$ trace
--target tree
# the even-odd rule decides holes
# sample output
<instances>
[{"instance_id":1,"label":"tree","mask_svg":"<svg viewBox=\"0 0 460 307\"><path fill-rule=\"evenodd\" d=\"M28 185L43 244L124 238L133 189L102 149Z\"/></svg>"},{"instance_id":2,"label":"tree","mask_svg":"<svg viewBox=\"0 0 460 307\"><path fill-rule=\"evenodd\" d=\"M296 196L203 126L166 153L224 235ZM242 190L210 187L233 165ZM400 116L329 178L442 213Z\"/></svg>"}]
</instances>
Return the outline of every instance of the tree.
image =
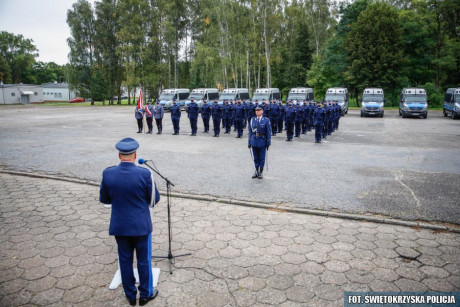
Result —
<instances>
[{"instance_id":1,"label":"tree","mask_svg":"<svg viewBox=\"0 0 460 307\"><path fill-rule=\"evenodd\" d=\"M388 4L381 2L377 2L368 5L366 9L362 11L357 20L352 26L345 42L345 46L349 54L348 59L349 65L346 76L348 87L355 93L354 97L358 98L358 93L367 87L375 86L382 87L388 92L395 94L401 79L400 73L404 56L402 50L402 31L397 10Z\"/></svg>"},{"instance_id":2,"label":"tree","mask_svg":"<svg viewBox=\"0 0 460 307\"><path fill-rule=\"evenodd\" d=\"M64 67L57 64L53 62L49 62L47 63L39 61L33 65L33 73L36 84L42 84L50 82L64 82L66 79L65 74Z\"/></svg>"}]
</instances>

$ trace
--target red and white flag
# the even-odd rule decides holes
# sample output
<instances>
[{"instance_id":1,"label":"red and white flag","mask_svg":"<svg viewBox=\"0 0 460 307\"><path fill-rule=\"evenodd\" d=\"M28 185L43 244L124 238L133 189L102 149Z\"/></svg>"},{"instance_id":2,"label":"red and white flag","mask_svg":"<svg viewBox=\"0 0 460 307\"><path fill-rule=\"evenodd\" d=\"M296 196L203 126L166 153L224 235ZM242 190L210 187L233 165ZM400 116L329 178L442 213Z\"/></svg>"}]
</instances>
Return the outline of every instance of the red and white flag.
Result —
<instances>
[{"instance_id":1,"label":"red and white flag","mask_svg":"<svg viewBox=\"0 0 460 307\"><path fill-rule=\"evenodd\" d=\"M145 108L145 110L149 117L150 116L151 118L152 114L149 109L148 105L146 105Z\"/></svg>"},{"instance_id":2,"label":"red and white flag","mask_svg":"<svg viewBox=\"0 0 460 307\"><path fill-rule=\"evenodd\" d=\"M138 110L142 110L144 106L143 103L143 99L142 90L140 90L140 92L138 100L137 104L138 102L137 108L138 106Z\"/></svg>"}]
</instances>

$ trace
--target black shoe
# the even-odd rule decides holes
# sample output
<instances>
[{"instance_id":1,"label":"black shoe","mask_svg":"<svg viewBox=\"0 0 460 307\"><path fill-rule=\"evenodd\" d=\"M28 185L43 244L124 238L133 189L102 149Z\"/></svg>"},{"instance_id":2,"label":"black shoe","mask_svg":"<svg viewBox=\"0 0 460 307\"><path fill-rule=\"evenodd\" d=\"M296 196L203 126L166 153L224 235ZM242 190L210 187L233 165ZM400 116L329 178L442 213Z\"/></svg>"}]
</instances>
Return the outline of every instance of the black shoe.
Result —
<instances>
[{"instance_id":1,"label":"black shoe","mask_svg":"<svg viewBox=\"0 0 460 307\"><path fill-rule=\"evenodd\" d=\"M258 178L259 172L258 173L258 168L256 168L256 170L253 176L252 177L253 179Z\"/></svg>"},{"instance_id":2,"label":"black shoe","mask_svg":"<svg viewBox=\"0 0 460 307\"><path fill-rule=\"evenodd\" d=\"M139 133L141 133L141 131L136 132Z\"/></svg>"},{"instance_id":3,"label":"black shoe","mask_svg":"<svg viewBox=\"0 0 460 307\"><path fill-rule=\"evenodd\" d=\"M135 306L136 304L136 299L132 300L131 300L127 298L128 302L129 302L130 306Z\"/></svg>"},{"instance_id":4,"label":"black shoe","mask_svg":"<svg viewBox=\"0 0 460 307\"><path fill-rule=\"evenodd\" d=\"M158 294L158 290L154 288L153 293L150 297L146 298L141 297L140 299L139 297L139 305L142 306L146 305L148 302L154 299L155 299Z\"/></svg>"},{"instance_id":5,"label":"black shoe","mask_svg":"<svg viewBox=\"0 0 460 307\"><path fill-rule=\"evenodd\" d=\"M159 130L156 134L158 134L156 135L160 134Z\"/></svg>"},{"instance_id":6,"label":"black shoe","mask_svg":"<svg viewBox=\"0 0 460 307\"><path fill-rule=\"evenodd\" d=\"M258 179L262 179L263 177L263 167L261 167L259 168Z\"/></svg>"}]
</instances>

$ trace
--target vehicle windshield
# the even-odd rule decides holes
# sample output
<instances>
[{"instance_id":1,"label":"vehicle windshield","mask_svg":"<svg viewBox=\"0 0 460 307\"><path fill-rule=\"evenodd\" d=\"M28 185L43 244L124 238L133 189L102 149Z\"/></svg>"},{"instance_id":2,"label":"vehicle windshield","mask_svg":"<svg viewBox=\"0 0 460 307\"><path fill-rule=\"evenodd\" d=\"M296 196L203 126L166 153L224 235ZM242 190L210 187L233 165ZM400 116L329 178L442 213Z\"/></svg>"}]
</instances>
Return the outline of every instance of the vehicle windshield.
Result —
<instances>
[{"instance_id":1,"label":"vehicle windshield","mask_svg":"<svg viewBox=\"0 0 460 307\"><path fill-rule=\"evenodd\" d=\"M236 99L236 94L232 93L225 93L221 95L219 99L221 100L228 99L234 99L232 100Z\"/></svg>"},{"instance_id":2,"label":"vehicle windshield","mask_svg":"<svg viewBox=\"0 0 460 307\"><path fill-rule=\"evenodd\" d=\"M455 102L460 102L460 95L456 95L455 98Z\"/></svg>"},{"instance_id":3,"label":"vehicle windshield","mask_svg":"<svg viewBox=\"0 0 460 307\"><path fill-rule=\"evenodd\" d=\"M173 99L175 94L173 93L162 93L159 98L161 100L171 100Z\"/></svg>"},{"instance_id":4,"label":"vehicle windshield","mask_svg":"<svg viewBox=\"0 0 460 307\"><path fill-rule=\"evenodd\" d=\"M289 94L288 99L305 100L306 100L306 94L292 93L293 94Z\"/></svg>"},{"instance_id":5,"label":"vehicle windshield","mask_svg":"<svg viewBox=\"0 0 460 307\"><path fill-rule=\"evenodd\" d=\"M255 93L253 97L251 98L254 100L258 100L260 101L264 99L269 100L270 94L268 93Z\"/></svg>"},{"instance_id":6,"label":"vehicle windshield","mask_svg":"<svg viewBox=\"0 0 460 307\"><path fill-rule=\"evenodd\" d=\"M362 101L365 102L383 102L384 99L383 96L379 96L375 95L376 96L363 96Z\"/></svg>"},{"instance_id":7,"label":"vehicle windshield","mask_svg":"<svg viewBox=\"0 0 460 307\"><path fill-rule=\"evenodd\" d=\"M325 100L328 101L344 101L344 95L326 95Z\"/></svg>"},{"instance_id":8,"label":"vehicle windshield","mask_svg":"<svg viewBox=\"0 0 460 307\"><path fill-rule=\"evenodd\" d=\"M191 93L188 99L189 100L191 100L193 98L196 100L202 100L204 98L204 94L202 93Z\"/></svg>"},{"instance_id":9,"label":"vehicle windshield","mask_svg":"<svg viewBox=\"0 0 460 307\"><path fill-rule=\"evenodd\" d=\"M426 97L424 96L406 96L405 99L406 102L421 103L426 103L427 101L426 102Z\"/></svg>"}]
</instances>

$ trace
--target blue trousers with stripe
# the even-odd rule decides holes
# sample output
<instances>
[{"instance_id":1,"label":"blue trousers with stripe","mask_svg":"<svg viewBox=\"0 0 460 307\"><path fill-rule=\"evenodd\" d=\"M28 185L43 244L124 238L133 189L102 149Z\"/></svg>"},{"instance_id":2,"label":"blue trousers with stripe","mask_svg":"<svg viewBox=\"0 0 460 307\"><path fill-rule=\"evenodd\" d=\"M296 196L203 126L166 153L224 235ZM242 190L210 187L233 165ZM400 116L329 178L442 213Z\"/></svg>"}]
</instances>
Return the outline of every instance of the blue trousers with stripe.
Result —
<instances>
[{"instance_id":1,"label":"blue trousers with stripe","mask_svg":"<svg viewBox=\"0 0 460 307\"><path fill-rule=\"evenodd\" d=\"M130 300L136 300L137 294L137 290L135 286L135 279L133 269L133 261L134 251L136 251L137 263L140 284L138 288L141 297L147 298L151 296L153 292L153 281L151 259L151 234L143 236L115 236L118 247L118 251L122 283L126 297Z\"/></svg>"}]
</instances>

